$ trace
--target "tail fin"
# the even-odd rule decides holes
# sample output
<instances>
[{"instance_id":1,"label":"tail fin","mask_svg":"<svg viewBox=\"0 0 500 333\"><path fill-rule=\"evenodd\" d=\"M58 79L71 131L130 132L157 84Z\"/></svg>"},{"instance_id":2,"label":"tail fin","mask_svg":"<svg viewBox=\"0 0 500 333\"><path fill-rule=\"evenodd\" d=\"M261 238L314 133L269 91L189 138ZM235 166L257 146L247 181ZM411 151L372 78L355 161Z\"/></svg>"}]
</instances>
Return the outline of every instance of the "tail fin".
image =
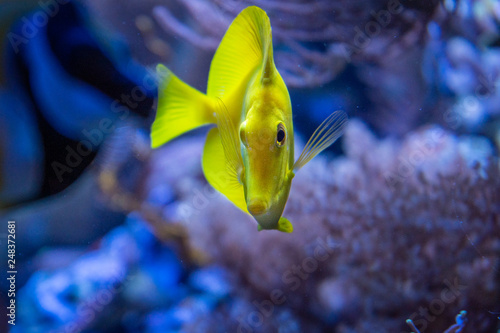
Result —
<instances>
[{"instance_id":1,"label":"tail fin","mask_svg":"<svg viewBox=\"0 0 500 333\"><path fill-rule=\"evenodd\" d=\"M217 122L213 114L214 109L212 100L204 94L183 82L164 66L160 64L157 67L157 73L161 81L159 85L159 96L156 117L151 130L151 147L156 148L166 143L172 139L180 135L197 127Z\"/></svg>"}]
</instances>

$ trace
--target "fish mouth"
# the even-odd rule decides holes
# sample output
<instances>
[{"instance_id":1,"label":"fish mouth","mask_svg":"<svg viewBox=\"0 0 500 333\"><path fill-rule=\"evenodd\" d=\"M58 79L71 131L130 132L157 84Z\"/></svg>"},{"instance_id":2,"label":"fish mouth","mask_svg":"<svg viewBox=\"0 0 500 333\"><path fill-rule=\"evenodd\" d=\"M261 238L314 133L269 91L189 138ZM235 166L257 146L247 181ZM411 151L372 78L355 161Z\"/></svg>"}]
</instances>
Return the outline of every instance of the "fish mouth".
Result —
<instances>
[{"instance_id":1,"label":"fish mouth","mask_svg":"<svg viewBox=\"0 0 500 333\"><path fill-rule=\"evenodd\" d=\"M267 210L267 206L265 201L261 199L257 198L254 198L249 201L247 205L248 211L254 216L256 216L264 214Z\"/></svg>"}]
</instances>

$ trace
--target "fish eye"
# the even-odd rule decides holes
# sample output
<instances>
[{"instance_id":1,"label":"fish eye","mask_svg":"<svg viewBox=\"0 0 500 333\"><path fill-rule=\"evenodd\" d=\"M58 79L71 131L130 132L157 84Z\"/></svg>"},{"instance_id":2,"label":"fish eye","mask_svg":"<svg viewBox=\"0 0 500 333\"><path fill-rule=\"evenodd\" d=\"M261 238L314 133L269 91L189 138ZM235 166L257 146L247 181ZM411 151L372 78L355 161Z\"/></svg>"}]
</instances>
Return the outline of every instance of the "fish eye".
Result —
<instances>
[{"instance_id":1,"label":"fish eye","mask_svg":"<svg viewBox=\"0 0 500 333\"><path fill-rule=\"evenodd\" d=\"M284 145L286 138L286 134L284 125L281 123L279 123L277 129L276 144L280 147Z\"/></svg>"}]
</instances>

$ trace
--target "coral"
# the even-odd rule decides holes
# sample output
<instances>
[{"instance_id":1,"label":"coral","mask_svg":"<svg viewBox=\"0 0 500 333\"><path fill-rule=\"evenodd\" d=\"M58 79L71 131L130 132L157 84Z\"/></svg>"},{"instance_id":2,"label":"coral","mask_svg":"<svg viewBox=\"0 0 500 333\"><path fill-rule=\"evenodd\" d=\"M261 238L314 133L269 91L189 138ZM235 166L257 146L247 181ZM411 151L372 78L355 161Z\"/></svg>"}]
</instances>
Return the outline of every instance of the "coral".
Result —
<instances>
[{"instance_id":1,"label":"coral","mask_svg":"<svg viewBox=\"0 0 500 333\"><path fill-rule=\"evenodd\" d=\"M433 122L454 131L486 134L492 139L496 136L498 127L482 122L490 118L498 119L498 42L500 35L495 27L500 17L498 5L488 0L439 1L417 2L413 1L369 0L360 2L344 1L296 1L292 3L280 0L269 2L254 0L235 1L207 0L188 1L180 0L164 3L159 1L129 2L125 7L116 5L115 0L99 1L89 0L90 6L97 17L101 17L126 35L135 49L135 54L144 64L151 65L161 62L167 65L185 81L201 90L205 89L208 70L213 54L228 25L241 9L250 5L260 6L269 13L273 29L276 64L289 88L316 88L325 99L337 94L323 111L323 120L335 107L348 110L361 117L381 136L395 135L400 137L426 123ZM296 108L295 113L303 116L311 122L313 112L322 112L312 108ZM309 97L311 91L296 89ZM295 92L291 97L302 105ZM123 25L124 19L131 23Z\"/></svg>"},{"instance_id":2,"label":"coral","mask_svg":"<svg viewBox=\"0 0 500 333\"><path fill-rule=\"evenodd\" d=\"M445 331L444 333L457 333L462 332L467 322L466 315L466 311L461 311L456 317L456 322ZM420 333L420 330L417 329L411 319L407 319L407 323L415 333Z\"/></svg>"},{"instance_id":3,"label":"coral","mask_svg":"<svg viewBox=\"0 0 500 333\"><path fill-rule=\"evenodd\" d=\"M425 35L421 40L421 48L405 49L395 57L383 58L373 62L362 62L357 64L356 73L362 83L366 85L367 97L371 104L369 112L365 117L375 129L386 135L394 134L401 136L420 125L429 122L440 124L453 131L475 133L487 133L490 138L494 137L497 126L491 126L487 119L498 119L500 111L498 107L500 92L499 86L500 60L497 42L500 35L492 26L499 23L499 7L487 1L446 1L444 5L437 7L431 20L427 23Z\"/></svg>"},{"instance_id":4,"label":"coral","mask_svg":"<svg viewBox=\"0 0 500 333\"><path fill-rule=\"evenodd\" d=\"M276 49L275 53L278 66L289 86L297 87L316 86L330 82L344 68L345 64L352 61L381 59L391 52L397 53L413 44L422 37L426 21L429 20L438 1L434 1L426 7L408 7L396 1L368 1L361 5L355 2L308 1L300 1L293 3L282 1L265 2L258 0L250 0L235 2L217 0L192 2L180 0L179 5L187 10L189 16L195 18L199 26L190 26L178 20L170 9L165 6L156 7L153 14L164 30L187 41L200 48L215 51L218 44L231 20L246 6L255 5L267 11L271 19ZM395 43L393 35L401 37ZM184 16L183 21L188 21Z\"/></svg>"},{"instance_id":5,"label":"coral","mask_svg":"<svg viewBox=\"0 0 500 333\"><path fill-rule=\"evenodd\" d=\"M321 332L334 329L338 332L408 331L405 320L409 317L417 330L476 332L491 332L497 319L483 309L495 309L499 295L500 211L499 201L500 171L493 149L477 152L474 147L487 145L488 141L480 137L457 137L436 126L429 126L409 134L403 142L389 139L377 140L360 120L350 120L344 139L345 156L330 160L324 157L313 160L296 175L285 214L294 224L295 232L286 235L273 231L258 232L256 223L210 187L203 178L200 163L203 141L199 134L177 140L147 156L141 197L147 200L142 206L134 202L126 224L107 235L96 250L89 252L64 269L36 272L20 293L19 327L32 332L71 327L105 332L124 328L128 331L162 332L172 330L191 332L305 332ZM161 242L150 233L158 226L148 221L150 209L163 216L164 223L186 227L191 245L210 257L210 264L198 268L174 251L176 244L167 238ZM116 136L126 146L139 138L121 133ZM451 327L455 314L467 310L467 327L461 316ZM103 161L104 171L112 166L128 167L118 162Z\"/></svg>"},{"instance_id":6,"label":"coral","mask_svg":"<svg viewBox=\"0 0 500 333\"><path fill-rule=\"evenodd\" d=\"M117 29L121 30L133 40L146 46L143 51L137 50L148 63L153 57L144 54L145 49L156 55L156 61L167 61L172 55L172 49L179 39L188 42L198 54L190 59L196 61L202 56L213 53L232 19L245 7L255 5L267 11L271 19L276 50L275 55L278 67L288 85L296 87L305 87L318 86L332 81L348 62L375 61L386 58L389 54L396 56L422 40L425 35L425 24L430 20L439 2L431 1L424 5L414 4L403 1L372 0L361 3L346 1L326 1L322 0L289 2L280 0L267 2L258 0L226 1L218 0L204 0L192 1L180 0L168 3L153 1L127 3L126 8L118 9L121 15L116 15L116 3L112 0L103 2L88 1L90 6L98 16L114 21L116 16L120 17L120 21L114 23ZM134 40L135 33L129 28L120 27L123 18L130 16L130 12L136 15L133 19L138 31L145 36L145 41ZM147 17L152 13L158 23L159 28Z\"/></svg>"},{"instance_id":7,"label":"coral","mask_svg":"<svg viewBox=\"0 0 500 333\"><path fill-rule=\"evenodd\" d=\"M189 270L190 274L186 280L186 268L170 246L160 243L136 214L131 214L124 226L118 227L103 238L96 250L89 251L67 266L56 270L42 270L33 275L19 294L18 324L10 331L15 332L81 331L91 329L99 331L113 330L125 324L132 331L137 331L141 326L146 327L152 332L163 332L167 329L175 330L196 321L196 316L208 316L211 310L232 291L233 285L229 282L230 276L222 269L215 266ZM143 317L140 321L134 320L132 315L124 315L128 312L135 312ZM155 326L161 326L160 330L155 330Z\"/></svg>"},{"instance_id":8,"label":"coral","mask_svg":"<svg viewBox=\"0 0 500 333\"><path fill-rule=\"evenodd\" d=\"M424 323L435 331L445 329L458 311L465 309L469 312L469 326L484 332L493 325L494 317L484 318L481 314L482 309L495 306L499 293L498 281L500 241L499 168L492 148L483 154L471 155L476 140L489 146L483 138L458 138L436 126L424 128L408 135L402 143L389 139L377 141L361 122L355 120L350 124L343 140L347 156L328 163L326 159L314 161L296 176L284 215L294 223L295 231L288 238L277 232L258 232L255 222L232 206L228 201L211 190L202 178L198 160L185 159L182 168L191 171L197 169L198 176L178 175L181 170L172 165L173 156L188 151L201 151L202 143L184 143L167 147L156 156L151 178L165 184L170 180L179 201L165 208L168 217L184 221L196 246L210 255L216 263L237 274L245 297L251 297L245 310L238 314L245 318L241 325L252 325L260 322L248 315L259 310L251 301L262 302L285 299L285 304L271 303L276 310L263 327L270 330L276 323L278 313L289 311L293 318L301 317L301 329L333 325L341 332L366 332L373 328L377 331L396 331L404 328L406 318L411 317L420 328L424 324L420 308L439 315Z\"/></svg>"}]
</instances>

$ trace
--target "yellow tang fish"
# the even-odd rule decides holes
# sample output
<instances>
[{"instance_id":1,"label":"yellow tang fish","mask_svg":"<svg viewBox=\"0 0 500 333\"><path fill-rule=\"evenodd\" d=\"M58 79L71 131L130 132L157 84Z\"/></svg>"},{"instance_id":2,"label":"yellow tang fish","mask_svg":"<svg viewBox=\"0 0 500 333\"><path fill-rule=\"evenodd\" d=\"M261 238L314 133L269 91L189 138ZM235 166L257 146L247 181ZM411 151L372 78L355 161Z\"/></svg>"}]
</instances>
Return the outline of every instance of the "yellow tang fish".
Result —
<instances>
[{"instance_id":1,"label":"yellow tang fish","mask_svg":"<svg viewBox=\"0 0 500 333\"><path fill-rule=\"evenodd\" d=\"M268 16L262 9L253 6L245 9L235 18L223 38L215 54L211 64L206 95L184 83L162 64L158 65L157 72L160 80L157 113L151 132L152 147L155 148L184 133L200 126L211 124L217 125L209 131L204 148L202 166L207 181L243 211L252 215L258 223L258 229L275 229L285 232L293 232L293 225L282 215L288 198L292 180L296 172L315 156L333 143L342 133L347 121L347 115L342 111L335 111L320 125L309 140L299 158L294 163L294 147L291 103L287 87L274 65L271 28Z\"/></svg>"}]
</instances>

